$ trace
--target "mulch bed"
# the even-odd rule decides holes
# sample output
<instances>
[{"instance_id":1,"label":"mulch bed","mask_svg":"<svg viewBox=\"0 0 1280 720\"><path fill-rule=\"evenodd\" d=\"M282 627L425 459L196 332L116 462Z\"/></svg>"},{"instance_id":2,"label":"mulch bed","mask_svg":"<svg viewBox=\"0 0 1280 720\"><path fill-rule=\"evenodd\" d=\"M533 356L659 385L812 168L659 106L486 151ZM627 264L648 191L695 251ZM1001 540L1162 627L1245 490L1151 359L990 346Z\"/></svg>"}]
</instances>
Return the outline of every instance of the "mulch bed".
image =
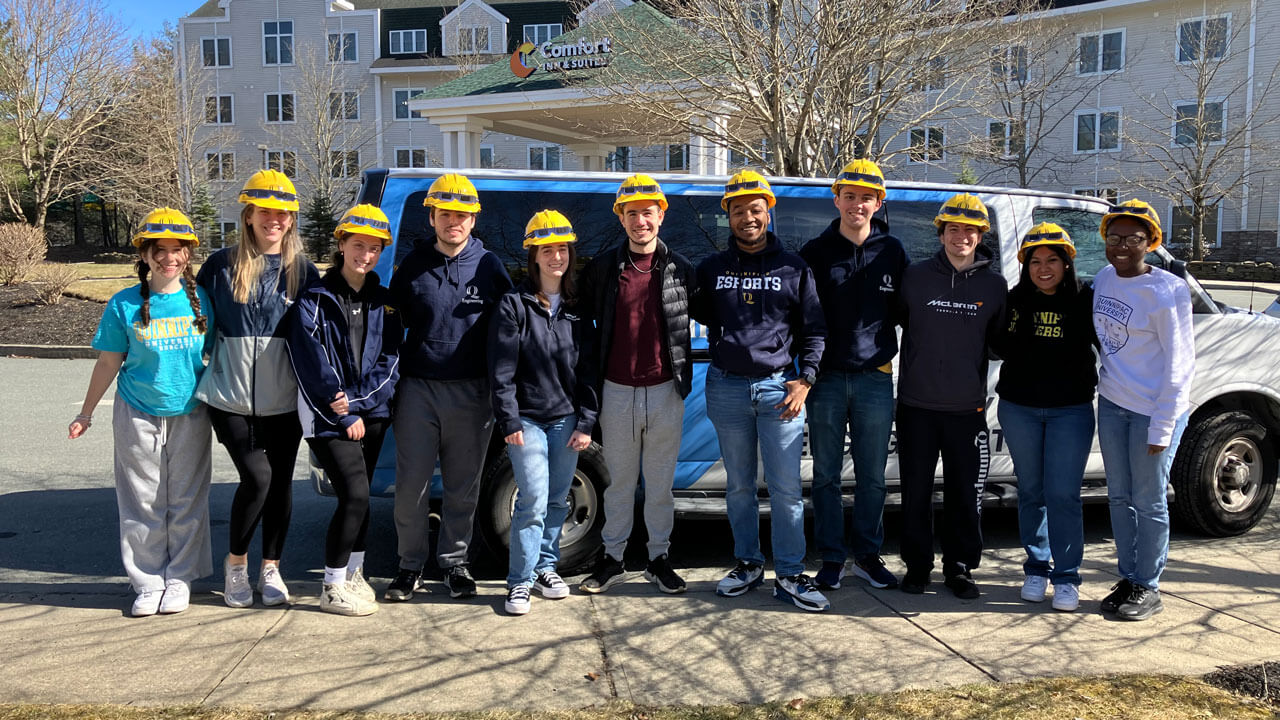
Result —
<instances>
[{"instance_id":1,"label":"mulch bed","mask_svg":"<svg viewBox=\"0 0 1280 720\"><path fill-rule=\"evenodd\" d=\"M1259 665L1245 665L1224 667L1203 677L1204 681L1209 684L1238 694L1262 700L1280 709L1280 662L1267 662Z\"/></svg>"},{"instance_id":2,"label":"mulch bed","mask_svg":"<svg viewBox=\"0 0 1280 720\"><path fill-rule=\"evenodd\" d=\"M103 303L64 296L57 305L42 305L35 302L35 291L28 285L21 283L9 286L0 286L0 344L69 345L89 346L105 306Z\"/></svg>"}]
</instances>

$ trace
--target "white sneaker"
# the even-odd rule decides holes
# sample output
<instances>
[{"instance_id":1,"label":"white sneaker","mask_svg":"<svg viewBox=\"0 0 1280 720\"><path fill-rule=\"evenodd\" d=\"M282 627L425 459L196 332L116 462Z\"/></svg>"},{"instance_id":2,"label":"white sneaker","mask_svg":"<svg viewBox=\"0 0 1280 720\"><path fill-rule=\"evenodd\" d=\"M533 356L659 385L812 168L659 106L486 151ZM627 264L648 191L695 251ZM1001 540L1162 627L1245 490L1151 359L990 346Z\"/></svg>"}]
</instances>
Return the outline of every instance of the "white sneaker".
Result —
<instances>
[{"instance_id":1,"label":"white sneaker","mask_svg":"<svg viewBox=\"0 0 1280 720\"><path fill-rule=\"evenodd\" d=\"M134 617L142 617L155 615L159 609L164 591L162 590L146 590L138 593L131 609L131 615Z\"/></svg>"},{"instance_id":2,"label":"white sneaker","mask_svg":"<svg viewBox=\"0 0 1280 720\"><path fill-rule=\"evenodd\" d=\"M362 595L359 590L349 580L342 583L327 584L323 585L320 597L320 611L347 616L365 616L373 614L379 610L376 600Z\"/></svg>"},{"instance_id":3,"label":"white sneaker","mask_svg":"<svg viewBox=\"0 0 1280 720\"><path fill-rule=\"evenodd\" d=\"M349 577L345 583L352 588L363 598L372 603L376 603L376 592L368 583L363 575L362 568L357 568L354 574Z\"/></svg>"},{"instance_id":4,"label":"white sneaker","mask_svg":"<svg viewBox=\"0 0 1280 720\"><path fill-rule=\"evenodd\" d=\"M182 612L189 608L190 600L190 587L184 580L171 579L166 582L166 587L157 610L161 614L174 614Z\"/></svg>"},{"instance_id":5,"label":"white sneaker","mask_svg":"<svg viewBox=\"0 0 1280 720\"><path fill-rule=\"evenodd\" d=\"M253 591L248 576L247 565L231 565L229 559L224 561L224 601L227 606L234 608L245 608L253 605Z\"/></svg>"},{"instance_id":6,"label":"white sneaker","mask_svg":"<svg viewBox=\"0 0 1280 720\"><path fill-rule=\"evenodd\" d=\"M549 570L538 575L535 582L534 587L545 599L562 599L568 597L570 593L570 589L560 576L553 570Z\"/></svg>"},{"instance_id":7,"label":"white sneaker","mask_svg":"<svg viewBox=\"0 0 1280 720\"><path fill-rule=\"evenodd\" d=\"M1079 589L1076 584L1054 584L1054 593L1051 607L1055 610L1066 612L1072 612L1078 609L1079 605Z\"/></svg>"},{"instance_id":8,"label":"white sneaker","mask_svg":"<svg viewBox=\"0 0 1280 720\"><path fill-rule=\"evenodd\" d=\"M278 565L265 565L257 585L258 592L262 595L263 604L267 606L276 606L289 603L291 599L287 588L279 572Z\"/></svg>"},{"instance_id":9,"label":"white sneaker","mask_svg":"<svg viewBox=\"0 0 1280 720\"><path fill-rule=\"evenodd\" d=\"M530 593L529 585L519 584L508 589L508 594L505 603L505 609L508 614L515 615L524 615L529 613L531 608Z\"/></svg>"},{"instance_id":10,"label":"white sneaker","mask_svg":"<svg viewBox=\"0 0 1280 720\"><path fill-rule=\"evenodd\" d=\"M1036 603L1041 602L1045 599L1048 582L1048 578L1043 576L1033 575L1029 575L1025 577L1020 594L1022 600Z\"/></svg>"},{"instance_id":11,"label":"white sneaker","mask_svg":"<svg viewBox=\"0 0 1280 720\"><path fill-rule=\"evenodd\" d=\"M763 568L759 565L739 560L737 564L717 585L716 594L723 597L737 597L761 585L763 581Z\"/></svg>"}]
</instances>

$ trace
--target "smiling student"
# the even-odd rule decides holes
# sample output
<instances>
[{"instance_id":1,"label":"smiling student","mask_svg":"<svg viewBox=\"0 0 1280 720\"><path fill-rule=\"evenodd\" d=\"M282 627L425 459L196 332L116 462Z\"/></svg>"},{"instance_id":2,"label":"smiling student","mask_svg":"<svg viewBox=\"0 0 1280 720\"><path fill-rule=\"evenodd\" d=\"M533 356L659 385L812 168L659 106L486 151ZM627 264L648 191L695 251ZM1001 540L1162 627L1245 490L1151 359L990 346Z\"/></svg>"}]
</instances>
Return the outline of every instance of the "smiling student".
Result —
<instances>
[{"instance_id":1,"label":"smiling student","mask_svg":"<svg viewBox=\"0 0 1280 720\"><path fill-rule=\"evenodd\" d=\"M292 181L278 170L259 170L249 177L238 199L245 206L241 214L241 236L239 244L217 251L203 264L196 280L213 300L216 333L212 357L195 395L207 404L215 433L228 452L241 478L232 502L229 530L229 553L224 562L224 600L229 607L244 608L255 603L246 557L258 524L262 524L262 562L257 588L265 605L281 605L291 598L278 568L290 520L293 472L302 434L297 412L297 386L279 323L300 292L319 277L315 267L304 253L297 226L298 198Z\"/></svg>"},{"instance_id":2,"label":"smiling student","mask_svg":"<svg viewBox=\"0 0 1280 720\"><path fill-rule=\"evenodd\" d=\"M113 405L114 469L118 503L122 560L136 597L130 613L135 617L177 613L188 609L191 581L212 573L208 497L211 475L211 444L208 414L193 393L205 369L203 356L207 346L212 312L208 296L197 286L190 267L191 251L200 244L188 218L178 210L162 207L148 214L132 240L140 256L136 267L140 283L115 294L108 303L91 344L100 351L81 410L69 427L69 438L78 438L91 427L93 411L114 379L118 387Z\"/></svg>"}]
</instances>

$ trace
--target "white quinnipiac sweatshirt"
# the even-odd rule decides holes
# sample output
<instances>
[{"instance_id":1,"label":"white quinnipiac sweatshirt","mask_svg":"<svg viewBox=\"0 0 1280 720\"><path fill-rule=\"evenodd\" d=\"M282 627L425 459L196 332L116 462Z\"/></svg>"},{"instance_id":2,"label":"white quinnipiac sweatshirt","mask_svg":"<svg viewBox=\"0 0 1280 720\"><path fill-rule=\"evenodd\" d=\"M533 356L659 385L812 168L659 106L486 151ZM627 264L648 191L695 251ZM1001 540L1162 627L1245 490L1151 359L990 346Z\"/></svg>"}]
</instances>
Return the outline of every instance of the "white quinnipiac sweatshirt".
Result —
<instances>
[{"instance_id":1,"label":"white quinnipiac sweatshirt","mask_svg":"<svg viewBox=\"0 0 1280 720\"><path fill-rule=\"evenodd\" d=\"M1100 269L1094 280L1093 322L1101 346L1098 394L1121 407L1149 417L1148 444L1169 447L1176 420L1189 410L1189 392L1194 373L1194 343L1190 294L1184 280L1154 266L1148 273L1132 278L1119 277L1111 265Z\"/></svg>"}]
</instances>

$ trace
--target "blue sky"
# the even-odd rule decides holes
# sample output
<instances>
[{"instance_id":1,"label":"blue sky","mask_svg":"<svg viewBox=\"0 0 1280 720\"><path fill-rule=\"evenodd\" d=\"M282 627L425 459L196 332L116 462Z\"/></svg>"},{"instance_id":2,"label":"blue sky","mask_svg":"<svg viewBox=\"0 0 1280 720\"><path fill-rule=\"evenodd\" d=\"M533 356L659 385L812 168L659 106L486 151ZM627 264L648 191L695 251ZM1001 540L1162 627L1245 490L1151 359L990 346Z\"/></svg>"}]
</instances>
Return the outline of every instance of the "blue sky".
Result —
<instances>
[{"instance_id":1,"label":"blue sky","mask_svg":"<svg viewBox=\"0 0 1280 720\"><path fill-rule=\"evenodd\" d=\"M203 0L177 0L177 2L165 2L161 0L106 0L106 7L127 26L132 34L151 35L161 31L165 20L176 26L178 18L195 10Z\"/></svg>"}]
</instances>

